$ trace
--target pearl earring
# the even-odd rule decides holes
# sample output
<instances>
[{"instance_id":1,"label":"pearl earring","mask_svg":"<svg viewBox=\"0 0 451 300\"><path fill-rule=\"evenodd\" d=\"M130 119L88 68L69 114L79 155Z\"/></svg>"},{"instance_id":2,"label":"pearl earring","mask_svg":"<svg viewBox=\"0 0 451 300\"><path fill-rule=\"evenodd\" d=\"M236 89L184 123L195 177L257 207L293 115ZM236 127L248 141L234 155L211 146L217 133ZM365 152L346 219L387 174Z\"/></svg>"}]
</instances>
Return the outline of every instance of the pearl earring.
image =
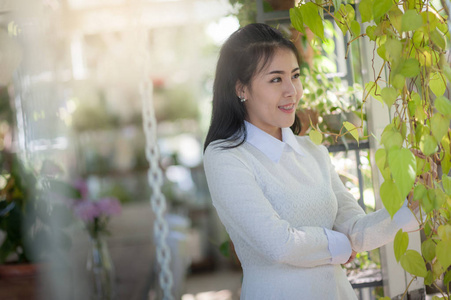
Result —
<instances>
[{"instance_id":1,"label":"pearl earring","mask_svg":"<svg viewBox=\"0 0 451 300\"><path fill-rule=\"evenodd\" d=\"M243 102L247 101L246 100L244 97L240 97L240 101Z\"/></svg>"}]
</instances>

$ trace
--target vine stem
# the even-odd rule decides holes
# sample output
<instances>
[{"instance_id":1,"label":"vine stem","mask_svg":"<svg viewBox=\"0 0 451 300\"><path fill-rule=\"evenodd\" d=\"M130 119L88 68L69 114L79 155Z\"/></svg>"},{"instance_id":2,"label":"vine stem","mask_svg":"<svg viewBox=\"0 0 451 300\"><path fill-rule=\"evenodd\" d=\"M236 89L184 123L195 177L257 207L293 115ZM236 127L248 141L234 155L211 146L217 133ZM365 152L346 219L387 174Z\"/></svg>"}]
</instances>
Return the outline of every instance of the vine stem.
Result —
<instances>
[{"instance_id":1,"label":"vine stem","mask_svg":"<svg viewBox=\"0 0 451 300\"><path fill-rule=\"evenodd\" d=\"M377 77L374 82L375 83L373 87L376 87L377 82L381 77L382 72L387 61L384 61L384 62L381 68ZM372 89L372 87L368 92L368 94L366 96L362 101L362 103L366 103L366 101L368 97L369 96ZM376 94L377 90L376 92L375 90L375 96Z\"/></svg>"},{"instance_id":2,"label":"vine stem","mask_svg":"<svg viewBox=\"0 0 451 300\"><path fill-rule=\"evenodd\" d=\"M361 37L363 37L367 35L366 33L363 33L358 36L354 38L348 42L347 43L347 49L345 57L345 59L348 59L349 49L350 51L350 44L356 40Z\"/></svg>"},{"instance_id":3,"label":"vine stem","mask_svg":"<svg viewBox=\"0 0 451 300\"><path fill-rule=\"evenodd\" d=\"M414 276L409 283L404 292L401 298L401 300L405 299L404 298L407 294L409 288L412 283L417 277L418 276Z\"/></svg>"},{"instance_id":4,"label":"vine stem","mask_svg":"<svg viewBox=\"0 0 451 300\"><path fill-rule=\"evenodd\" d=\"M442 289L434 282L433 283L434 287L438 289L444 298L444 299L448 299L447 298Z\"/></svg>"}]
</instances>

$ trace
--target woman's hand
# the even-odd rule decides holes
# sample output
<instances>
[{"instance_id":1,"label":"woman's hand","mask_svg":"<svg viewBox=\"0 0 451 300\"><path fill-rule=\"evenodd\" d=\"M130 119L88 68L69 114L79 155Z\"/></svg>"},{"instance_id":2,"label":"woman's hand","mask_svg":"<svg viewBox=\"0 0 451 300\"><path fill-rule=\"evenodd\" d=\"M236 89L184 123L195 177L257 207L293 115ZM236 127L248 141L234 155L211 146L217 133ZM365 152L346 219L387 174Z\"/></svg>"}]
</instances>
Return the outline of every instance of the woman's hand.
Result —
<instances>
[{"instance_id":1,"label":"woman's hand","mask_svg":"<svg viewBox=\"0 0 451 300\"><path fill-rule=\"evenodd\" d=\"M355 259L357 252L353 250L352 249L352 253L349 259L345 264L347 264L351 262Z\"/></svg>"}]
</instances>

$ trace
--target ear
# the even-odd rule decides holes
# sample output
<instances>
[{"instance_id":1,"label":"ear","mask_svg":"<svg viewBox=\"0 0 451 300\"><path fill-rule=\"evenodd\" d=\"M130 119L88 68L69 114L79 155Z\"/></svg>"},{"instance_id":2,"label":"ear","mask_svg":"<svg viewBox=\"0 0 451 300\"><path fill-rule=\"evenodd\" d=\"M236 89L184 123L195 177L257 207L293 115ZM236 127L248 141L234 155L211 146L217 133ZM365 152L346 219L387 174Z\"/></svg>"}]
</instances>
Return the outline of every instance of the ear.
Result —
<instances>
[{"instance_id":1,"label":"ear","mask_svg":"<svg viewBox=\"0 0 451 300\"><path fill-rule=\"evenodd\" d=\"M236 83L235 88L235 92L238 98L242 98L243 96L245 99L245 86L238 80Z\"/></svg>"}]
</instances>

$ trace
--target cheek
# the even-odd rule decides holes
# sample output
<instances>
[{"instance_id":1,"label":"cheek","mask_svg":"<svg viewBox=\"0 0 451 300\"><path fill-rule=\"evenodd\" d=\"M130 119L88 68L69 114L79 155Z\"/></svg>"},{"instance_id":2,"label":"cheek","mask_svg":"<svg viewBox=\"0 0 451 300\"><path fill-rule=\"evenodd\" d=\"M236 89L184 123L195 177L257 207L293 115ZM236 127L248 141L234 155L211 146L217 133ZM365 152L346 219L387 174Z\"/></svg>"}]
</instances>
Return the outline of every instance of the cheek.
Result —
<instances>
[{"instance_id":1,"label":"cheek","mask_svg":"<svg viewBox=\"0 0 451 300\"><path fill-rule=\"evenodd\" d=\"M300 98L302 98L304 92L303 89L303 85L299 82L296 86L297 96L298 99L297 99L299 102Z\"/></svg>"}]
</instances>

